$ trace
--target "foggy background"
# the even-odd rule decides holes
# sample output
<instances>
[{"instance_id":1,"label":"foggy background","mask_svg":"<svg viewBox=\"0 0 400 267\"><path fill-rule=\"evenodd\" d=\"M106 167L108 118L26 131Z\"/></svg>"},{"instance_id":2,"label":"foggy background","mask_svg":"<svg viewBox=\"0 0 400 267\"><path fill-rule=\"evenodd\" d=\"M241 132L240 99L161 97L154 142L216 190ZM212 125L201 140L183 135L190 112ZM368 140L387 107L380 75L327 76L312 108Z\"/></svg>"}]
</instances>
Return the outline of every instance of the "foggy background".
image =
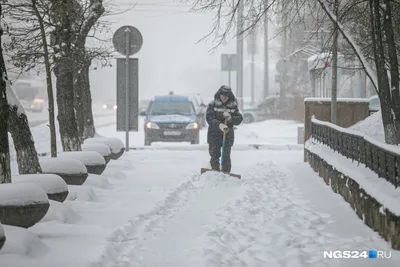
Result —
<instances>
[{"instance_id":1,"label":"foggy background","mask_svg":"<svg viewBox=\"0 0 400 267\"><path fill-rule=\"evenodd\" d=\"M209 101L219 87L223 84L228 84L228 72L221 71L221 53L236 53L236 41L228 39L229 43L222 45L216 50L210 51L216 44L212 35L205 41L196 43L211 31L216 12L198 13L189 13L192 4L186 4L171 0L141 0L137 1L121 0L111 0L107 3L113 5L114 12L131 9L123 13L104 17L102 21L109 21L112 32L102 33L96 33L99 38L109 39L109 45L112 46L112 35L120 27L124 25L130 25L139 29L143 37L143 45L140 51L132 57L139 58L139 93L140 99L150 98L155 95L166 94L172 90L178 94L190 94L199 93L205 101ZM116 72L115 59L111 59L112 67L100 68L95 69L93 65L90 75L93 102L112 101L116 100ZM263 78L263 33L260 28L258 41L259 45L256 57L256 98L262 98ZM274 80L275 74L275 64L278 59L279 37L269 42L270 54L270 94L277 90L277 85ZM247 51L247 44L245 39L244 44L244 97L250 97L250 56ZM232 71L232 89L236 94L236 74ZM273 24L269 23L269 39L273 38L274 34ZM94 44L94 39L89 41Z\"/></svg>"}]
</instances>

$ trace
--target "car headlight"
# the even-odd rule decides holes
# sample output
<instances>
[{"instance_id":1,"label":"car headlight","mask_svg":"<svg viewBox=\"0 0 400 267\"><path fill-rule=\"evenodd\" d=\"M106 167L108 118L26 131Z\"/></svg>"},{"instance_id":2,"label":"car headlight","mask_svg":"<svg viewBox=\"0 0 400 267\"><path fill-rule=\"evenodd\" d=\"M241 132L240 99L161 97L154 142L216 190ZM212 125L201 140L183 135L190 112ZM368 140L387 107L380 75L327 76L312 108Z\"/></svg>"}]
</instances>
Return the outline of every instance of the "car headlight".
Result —
<instances>
[{"instance_id":1,"label":"car headlight","mask_svg":"<svg viewBox=\"0 0 400 267\"><path fill-rule=\"evenodd\" d=\"M113 105L113 109L116 110L117 109L117 105Z\"/></svg>"},{"instance_id":2,"label":"car headlight","mask_svg":"<svg viewBox=\"0 0 400 267\"><path fill-rule=\"evenodd\" d=\"M146 128L149 129L159 129L159 127L156 123L152 122L148 122L146 125Z\"/></svg>"},{"instance_id":3,"label":"car headlight","mask_svg":"<svg viewBox=\"0 0 400 267\"><path fill-rule=\"evenodd\" d=\"M198 124L195 122L196 123L191 123L188 125L187 125L186 129L197 129L198 128Z\"/></svg>"},{"instance_id":4,"label":"car headlight","mask_svg":"<svg viewBox=\"0 0 400 267\"><path fill-rule=\"evenodd\" d=\"M102 107L103 109L107 109L107 105L103 105Z\"/></svg>"}]
</instances>

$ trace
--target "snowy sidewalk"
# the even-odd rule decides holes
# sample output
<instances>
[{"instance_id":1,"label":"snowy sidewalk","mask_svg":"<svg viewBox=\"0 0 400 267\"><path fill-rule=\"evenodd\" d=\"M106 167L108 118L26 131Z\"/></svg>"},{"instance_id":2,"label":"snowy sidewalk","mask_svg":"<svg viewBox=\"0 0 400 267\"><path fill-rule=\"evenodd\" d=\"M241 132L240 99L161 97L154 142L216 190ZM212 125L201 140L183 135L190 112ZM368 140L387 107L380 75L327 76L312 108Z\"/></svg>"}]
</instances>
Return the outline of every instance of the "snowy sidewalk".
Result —
<instances>
[{"instance_id":1,"label":"snowy sidewalk","mask_svg":"<svg viewBox=\"0 0 400 267\"><path fill-rule=\"evenodd\" d=\"M235 153L236 168L235 172L242 173L243 180L239 180L219 174L207 173L203 175L193 174L179 186L170 192L164 200L151 210L136 217L125 226L116 231L102 258L91 267L126 267L191 266L195 267L248 266L269 266L273 267L290 266L318 267L323 266L396 266L395 259L399 260L398 254L392 253L393 260L377 260L363 259L353 260L323 259L323 250L368 250L373 249L390 250L388 245L359 220L353 212L332 192L318 195L317 199L298 184L296 180L298 174L308 174L301 180L323 190L327 190L319 177L306 165L298 165L302 152L241 151ZM344 220L348 222L348 226L355 234L346 237L347 228L338 227L333 223ZM336 201L330 204L331 209L321 210L313 206L311 200L321 203ZM258 158L256 162L251 163L250 158ZM174 171L170 168L166 173ZM289 166L293 171L287 171ZM207 159L203 155L203 162Z\"/></svg>"}]
</instances>

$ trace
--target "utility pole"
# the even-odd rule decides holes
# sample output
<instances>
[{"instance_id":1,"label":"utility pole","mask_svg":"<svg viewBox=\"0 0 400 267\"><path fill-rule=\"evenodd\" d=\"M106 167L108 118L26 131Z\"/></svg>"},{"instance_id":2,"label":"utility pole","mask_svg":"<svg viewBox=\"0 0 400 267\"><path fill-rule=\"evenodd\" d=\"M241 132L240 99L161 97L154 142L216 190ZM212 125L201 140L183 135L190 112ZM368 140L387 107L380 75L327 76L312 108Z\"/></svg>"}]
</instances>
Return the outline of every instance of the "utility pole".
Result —
<instances>
[{"instance_id":1,"label":"utility pole","mask_svg":"<svg viewBox=\"0 0 400 267\"><path fill-rule=\"evenodd\" d=\"M239 99L239 109L242 110L243 108L243 32L244 28L243 9L244 9L243 4L243 0L239 0L238 5L237 27L237 38L236 36L237 42L237 73L236 78L237 96Z\"/></svg>"},{"instance_id":2,"label":"utility pole","mask_svg":"<svg viewBox=\"0 0 400 267\"><path fill-rule=\"evenodd\" d=\"M359 71L358 88L358 92L357 97L362 98L366 98L367 96L367 78L364 70L360 70L362 71Z\"/></svg>"},{"instance_id":3,"label":"utility pole","mask_svg":"<svg viewBox=\"0 0 400 267\"><path fill-rule=\"evenodd\" d=\"M264 17L264 83L263 98L265 99L269 94L269 55L268 36L268 17L267 13L268 4L268 0L264 0L265 5L264 8L265 12Z\"/></svg>"},{"instance_id":4,"label":"utility pole","mask_svg":"<svg viewBox=\"0 0 400 267\"><path fill-rule=\"evenodd\" d=\"M288 28L287 21L287 6L286 1L282 1L282 25L284 28L282 32L281 56L282 60L283 66L282 72L280 76L280 96L281 102L283 105L285 96L287 83L287 67L288 63L286 57L288 52L287 51L287 26Z\"/></svg>"},{"instance_id":5,"label":"utility pole","mask_svg":"<svg viewBox=\"0 0 400 267\"><path fill-rule=\"evenodd\" d=\"M251 103L254 104L255 100L255 51L251 51ZM254 34L252 37L254 43L256 38Z\"/></svg>"},{"instance_id":6,"label":"utility pole","mask_svg":"<svg viewBox=\"0 0 400 267\"><path fill-rule=\"evenodd\" d=\"M336 124L337 122L337 82L338 78L337 76L338 72L337 68L338 62L338 30L337 23L334 23L333 45L332 46L332 78L331 99L331 123ZM334 13L336 17L337 19L338 17L338 12L339 0L335 0L334 5Z\"/></svg>"},{"instance_id":7,"label":"utility pole","mask_svg":"<svg viewBox=\"0 0 400 267\"><path fill-rule=\"evenodd\" d=\"M254 104L255 100L255 56L257 52L257 38L258 32L257 25L253 25L252 29L250 31L250 35L248 39L248 53L250 54L251 58L251 82L250 86L251 90L251 103ZM251 12L253 17L257 16L256 15L255 13L256 13L255 9L252 9Z\"/></svg>"}]
</instances>

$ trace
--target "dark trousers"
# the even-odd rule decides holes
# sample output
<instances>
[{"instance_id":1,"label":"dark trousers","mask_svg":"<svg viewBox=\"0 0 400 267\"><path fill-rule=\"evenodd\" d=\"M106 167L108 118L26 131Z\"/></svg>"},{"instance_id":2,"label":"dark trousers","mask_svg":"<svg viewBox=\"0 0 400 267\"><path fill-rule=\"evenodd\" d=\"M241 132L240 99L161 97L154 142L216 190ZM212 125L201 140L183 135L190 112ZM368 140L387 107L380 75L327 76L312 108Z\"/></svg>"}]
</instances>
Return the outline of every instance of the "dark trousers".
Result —
<instances>
[{"instance_id":1,"label":"dark trousers","mask_svg":"<svg viewBox=\"0 0 400 267\"><path fill-rule=\"evenodd\" d=\"M221 149L221 145L211 144L209 144L209 153L211 158L210 160L211 168L214 170L220 170L220 165ZM224 154L224 163L222 167L222 171L225 172L230 172L231 170L231 156L230 158L231 151L231 147L227 145L225 145Z\"/></svg>"}]
</instances>

